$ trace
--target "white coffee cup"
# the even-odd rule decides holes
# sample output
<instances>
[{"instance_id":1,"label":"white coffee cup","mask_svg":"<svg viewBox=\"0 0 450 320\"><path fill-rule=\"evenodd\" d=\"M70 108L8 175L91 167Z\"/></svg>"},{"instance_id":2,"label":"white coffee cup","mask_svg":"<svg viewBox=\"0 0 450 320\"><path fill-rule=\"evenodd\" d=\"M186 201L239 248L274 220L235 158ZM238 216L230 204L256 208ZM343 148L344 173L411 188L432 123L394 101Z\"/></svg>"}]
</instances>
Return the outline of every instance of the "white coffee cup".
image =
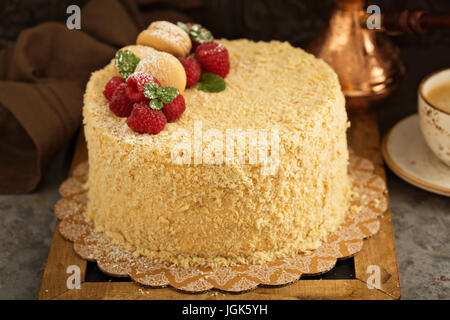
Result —
<instances>
[{"instance_id":1,"label":"white coffee cup","mask_svg":"<svg viewBox=\"0 0 450 320\"><path fill-rule=\"evenodd\" d=\"M436 156L447 165L450 166L450 113L432 104L427 98L427 94L434 88L445 83L450 83L450 69L444 69L435 72L429 75L422 80L419 86L418 93L418 107L421 130L427 144Z\"/></svg>"}]
</instances>

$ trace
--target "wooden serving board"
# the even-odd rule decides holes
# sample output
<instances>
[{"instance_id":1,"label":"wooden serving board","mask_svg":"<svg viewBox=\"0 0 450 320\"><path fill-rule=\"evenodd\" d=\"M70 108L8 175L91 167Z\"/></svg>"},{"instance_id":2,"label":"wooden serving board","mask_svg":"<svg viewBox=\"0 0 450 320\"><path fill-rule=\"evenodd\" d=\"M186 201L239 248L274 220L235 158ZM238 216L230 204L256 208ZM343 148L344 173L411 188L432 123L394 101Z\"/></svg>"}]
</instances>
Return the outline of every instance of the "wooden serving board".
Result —
<instances>
[{"instance_id":1,"label":"wooden serving board","mask_svg":"<svg viewBox=\"0 0 450 320\"><path fill-rule=\"evenodd\" d=\"M363 249L352 258L354 271L349 279L333 279L329 276L317 280L317 277L301 279L292 284L281 287L259 287L252 291L239 294L234 294L212 291L199 294L190 294L178 291L172 288L150 288L139 285L131 281L111 281L105 280L96 282L88 281L86 277L88 265L87 261L79 257L73 250L73 243L62 238L57 229L59 222L57 222L38 298L43 299L163 299L171 300L186 299L197 299L201 300L210 299L317 299L400 299L400 284L390 209L380 219L380 231L374 236L364 241ZM351 126L348 133L349 144L356 154L372 161L376 167L375 172L385 180L385 174L383 162L380 150L380 140L376 114L350 115ZM88 157L84 135L80 133L71 166L70 172ZM81 289L67 289L67 280L70 275L66 271L70 265L79 265L81 272ZM370 287L374 273L373 265L379 272L379 288Z\"/></svg>"}]
</instances>

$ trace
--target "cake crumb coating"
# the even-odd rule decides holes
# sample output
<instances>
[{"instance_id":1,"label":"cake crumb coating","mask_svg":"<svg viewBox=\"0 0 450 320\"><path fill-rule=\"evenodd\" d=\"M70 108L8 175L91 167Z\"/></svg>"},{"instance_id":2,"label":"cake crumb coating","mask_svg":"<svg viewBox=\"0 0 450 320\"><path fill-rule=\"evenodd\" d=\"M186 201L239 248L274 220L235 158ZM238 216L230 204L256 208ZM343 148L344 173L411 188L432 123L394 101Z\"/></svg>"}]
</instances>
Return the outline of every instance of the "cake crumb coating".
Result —
<instances>
[{"instance_id":1,"label":"cake crumb coating","mask_svg":"<svg viewBox=\"0 0 450 320\"><path fill-rule=\"evenodd\" d=\"M118 73L112 62L103 69L92 74L85 93L83 113L89 158L89 166L87 219L94 222L97 231L105 232L115 242L133 252L161 262L182 265L218 266L266 262L278 257L288 256L318 248L327 235L339 228L349 210L350 184L347 170L348 154L346 135L347 121L345 102L336 74L325 62L286 42L254 42L247 40L222 40L217 41L226 45L230 56L230 71L226 79L226 89L218 93L211 93L192 88L185 90L186 111L176 122L168 124L159 135L139 134L130 129L123 118L119 118L109 111L108 103L102 94L106 82ZM264 130L276 128L279 136L277 171L273 174L261 174L261 163L249 163L249 156L245 163L197 164L178 164L173 161L174 135L181 129L193 135L196 122L201 124L202 132L213 129L225 136L227 129ZM203 158L215 152L209 143L201 145Z\"/></svg>"}]
</instances>

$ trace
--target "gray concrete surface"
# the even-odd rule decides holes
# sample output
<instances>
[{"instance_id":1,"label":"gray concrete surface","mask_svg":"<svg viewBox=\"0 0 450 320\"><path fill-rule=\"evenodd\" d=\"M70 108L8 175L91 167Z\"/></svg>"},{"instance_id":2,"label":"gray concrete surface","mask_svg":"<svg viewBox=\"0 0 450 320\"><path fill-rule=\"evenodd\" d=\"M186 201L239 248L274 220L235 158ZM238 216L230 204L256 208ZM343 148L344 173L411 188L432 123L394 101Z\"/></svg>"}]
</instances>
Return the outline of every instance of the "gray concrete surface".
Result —
<instances>
[{"instance_id":1,"label":"gray concrete surface","mask_svg":"<svg viewBox=\"0 0 450 320\"><path fill-rule=\"evenodd\" d=\"M450 198L432 194L409 185L387 170L387 176L402 290L402 299L450 299ZM70 148L66 147L56 158L45 178L34 193L26 195L0 195L0 299L36 299L51 240L55 221L52 207L59 198L57 188L66 177L70 160ZM416 91L420 79L433 70L449 65L450 47L436 48L406 49L402 52L409 70L409 75L399 90L384 106L379 112L380 127L383 133L399 120L416 111Z\"/></svg>"},{"instance_id":2,"label":"gray concrete surface","mask_svg":"<svg viewBox=\"0 0 450 320\"><path fill-rule=\"evenodd\" d=\"M53 212L53 206L60 196L57 190L59 185L66 178L69 167L71 154L69 145L57 155L46 175L35 192L24 195L0 195L0 299L36 299L51 242L56 219Z\"/></svg>"}]
</instances>

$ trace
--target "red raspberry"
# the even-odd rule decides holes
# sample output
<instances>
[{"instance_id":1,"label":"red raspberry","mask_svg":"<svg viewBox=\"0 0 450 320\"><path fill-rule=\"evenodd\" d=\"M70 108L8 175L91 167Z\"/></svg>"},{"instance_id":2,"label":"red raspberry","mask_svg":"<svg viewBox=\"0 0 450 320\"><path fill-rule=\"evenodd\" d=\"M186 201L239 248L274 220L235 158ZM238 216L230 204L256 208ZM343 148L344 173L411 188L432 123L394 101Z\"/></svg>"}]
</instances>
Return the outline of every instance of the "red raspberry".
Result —
<instances>
[{"instance_id":1,"label":"red raspberry","mask_svg":"<svg viewBox=\"0 0 450 320\"><path fill-rule=\"evenodd\" d=\"M149 101L144 95L143 90L144 92L144 87L147 82L154 82L161 86L160 82L154 77L146 73L142 72L137 72L130 75L127 80L127 95L132 102Z\"/></svg>"},{"instance_id":2,"label":"red raspberry","mask_svg":"<svg viewBox=\"0 0 450 320\"><path fill-rule=\"evenodd\" d=\"M122 77L116 76L110 79L106 85L104 90L103 93L105 97L108 101L111 101L113 94L118 85L119 85L125 82Z\"/></svg>"},{"instance_id":3,"label":"red raspberry","mask_svg":"<svg viewBox=\"0 0 450 320\"><path fill-rule=\"evenodd\" d=\"M178 58L185 70L187 78L187 81L186 86L189 87L195 84L199 81L200 78L202 73L202 69L200 64L195 58L187 57L180 57L182 58Z\"/></svg>"},{"instance_id":4,"label":"red raspberry","mask_svg":"<svg viewBox=\"0 0 450 320\"><path fill-rule=\"evenodd\" d=\"M196 53L195 52L197 48L201 43L193 41L194 40L191 40L192 44L191 52L192 52Z\"/></svg>"},{"instance_id":5,"label":"red raspberry","mask_svg":"<svg viewBox=\"0 0 450 320\"><path fill-rule=\"evenodd\" d=\"M176 120L185 110L186 109L184 97L180 94L170 103L166 104L165 103L162 110L166 117L168 122L172 122Z\"/></svg>"},{"instance_id":6,"label":"red raspberry","mask_svg":"<svg viewBox=\"0 0 450 320\"><path fill-rule=\"evenodd\" d=\"M224 78L225 78L228 73L230 68L229 59L229 55L227 50L224 45L216 43L212 41L207 43L201 44L198 46L195 52L195 56L199 61L204 69L209 72L214 73Z\"/></svg>"},{"instance_id":7,"label":"red raspberry","mask_svg":"<svg viewBox=\"0 0 450 320\"><path fill-rule=\"evenodd\" d=\"M156 110L152 109L148 106L148 102L143 101L134 104L133 110L128 118L126 122L130 128L136 132L141 133L147 133L156 134L163 130L167 121L166 118L161 110Z\"/></svg>"},{"instance_id":8,"label":"red raspberry","mask_svg":"<svg viewBox=\"0 0 450 320\"><path fill-rule=\"evenodd\" d=\"M109 106L110 110L116 115L120 117L125 117L129 116L132 111L133 107L133 102L128 98L126 93L127 89L127 87L126 83L122 83L117 86L117 87L111 99Z\"/></svg>"}]
</instances>

